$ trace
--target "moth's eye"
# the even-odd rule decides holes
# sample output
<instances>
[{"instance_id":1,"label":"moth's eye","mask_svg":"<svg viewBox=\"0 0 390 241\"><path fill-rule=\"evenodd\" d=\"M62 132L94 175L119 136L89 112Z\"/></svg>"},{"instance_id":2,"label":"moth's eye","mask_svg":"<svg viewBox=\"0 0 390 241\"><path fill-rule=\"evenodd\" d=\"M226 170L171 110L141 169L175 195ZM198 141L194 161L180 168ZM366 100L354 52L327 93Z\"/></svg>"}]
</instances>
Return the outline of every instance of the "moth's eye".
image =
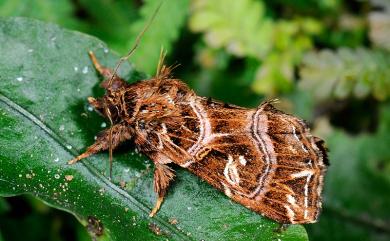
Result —
<instances>
[{"instance_id":1,"label":"moth's eye","mask_svg":"<svg viewBox=\"0 0 390 241\"><path fill-rule=\"evenodd\" d=\"M147 105L142 105L139 110L141 112L143 112L147 110Z\"/></svg>"},{"instance_id":2,"label":"moth's eye","mask_svg":"<svg viewBox=\"0 0 390 241\"><path fill-rule=\"evenodd\" d=\"M188 95L188 90L182 89L184 88L179 88L177 92L177 96L180 97L182 97L186 95L187 93Z\"/></svg>"},{"instance_id":3,"label":"moth's eye","mask_svg":"<svg viewBox=\"0 0 390 241\"><path fill-rule=\"evenodd\" d=\"M142 120L138 122L139 129L144 130L145 128L145 122Z\"/></svg>"},{"instance_id":4,"label":"moth's eye","mask_svg":"<svg viewBox=\"0 0 390 241\"><path fill-rule=\"evenodd\" d=\"M164 94L168 93L169 90L171 86L161 86L159 89L159 93Z\"/></svg>"}]
</instances>

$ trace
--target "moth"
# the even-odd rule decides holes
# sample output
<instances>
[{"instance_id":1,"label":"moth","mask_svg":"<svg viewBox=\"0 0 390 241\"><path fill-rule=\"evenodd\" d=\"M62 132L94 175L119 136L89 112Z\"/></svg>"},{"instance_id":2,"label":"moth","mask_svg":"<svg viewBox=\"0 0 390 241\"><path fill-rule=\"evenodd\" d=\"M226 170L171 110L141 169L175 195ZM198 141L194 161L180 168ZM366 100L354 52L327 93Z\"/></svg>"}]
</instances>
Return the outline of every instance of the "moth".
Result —
<instances>
[{"instance_id":1,"label":"moth","mask_svg":"<svg viewBox=\"0 0 390 241\"><path fill-rule=\"evenodd\" d=\"M111 69L102 66L91 51L90 56L97 71L107 79L100 84L105 90L105 96L98 98L88 97L89 103L110 121L111 127L104 131L86 151L69 162L69 165L98 152L109 149L113 149L126 140L133 140L138 149L154 162L154 190L159 197L149 216L154 216L159 209L170 185L176 174L170 165L175 164L188 170L226 194L229 198L262 215L284 224L311 223L317 220L321 207L321 194L323 186L323 180L328 164L327 153L323 140L311 135L308 127L301 119L285 113L274 108L272 101L266 101L256 108L252 109L224 103L197 95L182 80L171 78L171 68L162 65L154 78L129 84L114 73Z\"/></svg>"}]
</instances>

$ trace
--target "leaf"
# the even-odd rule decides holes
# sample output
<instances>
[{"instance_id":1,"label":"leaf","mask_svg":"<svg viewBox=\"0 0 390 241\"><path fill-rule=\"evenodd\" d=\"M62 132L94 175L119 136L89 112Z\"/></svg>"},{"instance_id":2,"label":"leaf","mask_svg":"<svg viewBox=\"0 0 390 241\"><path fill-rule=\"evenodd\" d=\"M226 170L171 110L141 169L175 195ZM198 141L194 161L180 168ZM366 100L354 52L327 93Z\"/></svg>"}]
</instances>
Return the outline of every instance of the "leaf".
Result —
<instances>
[{"instance_id":1,"label":"leaf","mask_svg":"<svg viewBox=\"0 0 390 241\"><path fill-rule=\"evenodd\" d=\"M129 39L132 35L130 28L131 24L136 20L138 10L135 6L135 3L131 1L121 0L112 1L102 0L79 0L78 2L82 7L82 11L85 11L88 18L83 20L91 26L82 30L87 32L102 39L109 44L111 48L116 50L123 54L127 51L127 44Z\"/></svg>"},{"instance_id":2,"label":"leaf","mask_svg":"<svg viewBox=\"0 0 390 241\"><path fill-rule=\"evenodd\" d=\"M162 5L153 22L143 36L139 47L132 57L132 61L134 62L138 69L144 71L149 74L155 74L160 55L161 47L169 54L173 48L172 44L178 39L180 31L184 24L189 10L189 0L169 0L163 1ZM131 27L131 31L132 37L128 43L129 50L134 44L137 36L148 23L150 21L152 13L156 10L161 1L159 0L146 0L140 11L141 19L135 22Z\"/></svg>"},{"instance_id":3,"label":"leaf","mask_svg":"<svg viewBox=\"0 0 390 241\"><path fill-rule=\"evenodd\" d=\"M307 226L311 239L316 240L390 240L390 209L388 204L390 203L390 195L384 195L390 192L390 149L387 147L390 142L390 138L388 134L390 130L390 105L387 103L382 105L380 109L379 126L375 134L370 135L364 134L357 136L351 136L339 130L335 130L326 140L330 150L329 154L330 166L327 174L324 192L324 207L322 216L320 218L318 225Z\"/></svg>"},{"instance_id":4,"label":"leaf","mask_svg":"<svg viewBox=\"0 0 390 241\"><path fill-rule=\"evenodd\" d=\"M265 8L263 3L258 1L248 0L237 1L231 0L216 0L212 1L202 0L196 0L192 2L192 13L189 22L190 29L195 32L205 32L204 39L207 44L214 48L225 48L230 53L237 56L248 56L257 58L261 58L271 48L272 27L272 23L269 19L265 17Z\"/></svg>"},{"instance_id":5,"label":"leaf","mask_svg":"<svg viewBox=\"0 0 390 241\"><path fill-rule=\"evenodd\" d=\"M114 153L113 180L108 180L104 174L108 169L108 153L100 153L73 166L65 163L93 143L93 137L106 126L105 121L89 108L85 99L89 96L102 96L102 91L99 86L99 76L93 68L87 54L88 49L94 51L103 65L114 66L119 57L107 51L106 45L95 38L76 32L61 29L55 25L24 18L11 18L0 21L0 106L0 196L10 196L28 193L37 197L52 206L74 214L86 226L88 217L101 221L105 235L99 239L110 240L244 240L252 239L261 240L307 240L307 235L302 225L293 225L281 234L274 232L278 224L232 202L228 198L185 170L177 169L177 179L170 189L161 209L155 218L149 218L148 214L156 199L153 189L152 162L145 157L136 153L130 143ZM120 71L120 75L131 81L139 79L143 76L135 71L126 64ZM161 229L162 235L158 236L149 229L150 225L156 225ZM176 226L168 222L174 219L178 220Z\"/></svg>"},{"instance_id":6,"label":"leaf","mask_svg":"<svg viewBox=\"0 0 390 241\"><path fill-rule=\"evenodd\" d=\"M22 16L35 18L59 24L70 28L79 27L81 23L72 16L75 10L70 0L59 0L55 1L49 0L27 1L23 0L0 0L0 16Z\"/></svg>"},{"instance_id":7,"label":"leaf","mask_svg":"<svg viewBox=\"0 0 390 241\"><path fill-rule=\"evenodd\" d=\"M341 48L335 52L328 50L324 50L317 53L311 52L305 55L300 71L300 81L299 85L303 90L310 91L317 100L321 101L331 99L345 99L351 97L364 98L370 95L379 100L386 100L390 94L390 52L379 50L372 50L360 48L355 50L347 48Z\"/></svg>"},{"instance_id":8,"label":"leaf","mask_svg":"<svg viewBox=\"0 0 390 241\"><path fill-rule=\"evenodd\" d=\"M287 52L284 54L280 54L275 53L269 54L261 66L257 69L256 77L252 84L252 88L254 92L259 93L267 94L269 96L274 96L281 92L288 92L292 87L292 81L294 71L291 59L291 55Z\"/></svg>"},{"instance_id":9,"label":"leaf","mask_svg":"<svg viewBox=\"0 0 390 241\"><path fill-rule=\"evenodd\" d=\"M294 76L294 68L301 60L303 53L312 48L312 44L311 35L319 34L322 30L322 25L316 20L312 18L297 18L289 21L283 20L274 20L267 16L265 12L265 7L262 1L246 0L242 1L226 0L207 1L205 0L196 0L192 2L192 11L189 23L190 29L194 32L202 32L204 40L209 48L216 49L223 48L227 52L238 57L247 57L257 59L258 63L258 68L251 85L252 90L256 93L271 96L291 91L293 86Z\"/></svg>"}]
</instances>

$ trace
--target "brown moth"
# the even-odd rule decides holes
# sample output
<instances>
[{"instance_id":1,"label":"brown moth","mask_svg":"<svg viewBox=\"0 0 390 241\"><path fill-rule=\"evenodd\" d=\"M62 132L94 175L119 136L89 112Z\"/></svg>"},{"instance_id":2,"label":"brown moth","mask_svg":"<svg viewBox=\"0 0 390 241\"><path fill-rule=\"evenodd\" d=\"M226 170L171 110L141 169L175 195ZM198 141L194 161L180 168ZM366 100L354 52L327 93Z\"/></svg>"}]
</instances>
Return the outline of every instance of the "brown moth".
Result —
<instances>
[{"instance_id":1,"label":"brown moth","mask_svg":"<svg viewBox=\"0 0 390 241\"><path fill-rule=\"evenodd\" d=\"M175 164L187 169L227 195L231 199L254 211L281 223L311 223L317 220L321 207L321 195L323 184L323 179L328 163L326 150L321 139L311 135L307 126L301 119L282 112L274 108L271 102L264 102L258 108L250 109L224 103L198 96L182 81L170 77L170 68L162 66L154 78L129 84L116 75L114 71L100 65L94 55L89 54L98 72L107 78L101 85L107 91L102 98L88 97L89 103L99 112L108 118L112 124L85 152L69 162L71 164L100 151L116 148L123 141L132 139L139 150L150 158L155 163L154 178L154 190L159 197L149 216L153 216L158 211L169 186L175 176L174 170L168 164Z\"/></svg>"}]
</instances>

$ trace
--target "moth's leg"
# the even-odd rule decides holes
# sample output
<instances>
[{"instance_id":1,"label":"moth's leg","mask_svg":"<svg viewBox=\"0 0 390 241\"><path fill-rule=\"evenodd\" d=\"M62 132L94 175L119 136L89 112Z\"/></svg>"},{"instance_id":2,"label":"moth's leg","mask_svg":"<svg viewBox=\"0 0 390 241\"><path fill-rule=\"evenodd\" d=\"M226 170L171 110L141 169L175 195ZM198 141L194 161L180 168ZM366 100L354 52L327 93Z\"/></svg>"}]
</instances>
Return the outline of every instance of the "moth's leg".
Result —
<instances>
[{"instance_id":1,"label":"moth's leg","mask_svg":"<svg viewBox=\"0 0 390 241\"><path fill-rule=\"evenodd\" d=\"M113 149L115 148L122 142L131 138L131 134L129 128L123 125L119 124L117 124L99 134L99 135L94 144L88 147L86 151L68 162L68 164L73 164L80 160L85 158L89 156L104 150L107 150L110 146L110 133L112 129L112 133L111 146Z\"/></svg>"},{"instance_id":2,"label":"moth's leg","mask_svg":"<svg viewBox=\"0 0 390 241\"><path fill-rule=\"evenodd\" d=\"M101 75L105 77L106 80L101 83L102 87L107 88L108 82L111 78L113 74L114 74L112 69L105 67L101 65L92 51L89 51L89 55L92 62L95 68ZM126 85L126 82L117 75L115 74L113 79L112 86L115 86L115 88Z\"/></svg>"},{"instance_id":3,"label":"moth's leg","mask_svg":"<svg viewBox=\"0 0 390 241\"><path fill-rule=\"evenodd\" d=\"M158 197L154 207L148 216L152 217L157 213L160 208L167 191L170 183L173 179L175 177L174 170L165 164L155 163L154 178L154 190L156 193Z\"/></svg>"}]
</instances>

